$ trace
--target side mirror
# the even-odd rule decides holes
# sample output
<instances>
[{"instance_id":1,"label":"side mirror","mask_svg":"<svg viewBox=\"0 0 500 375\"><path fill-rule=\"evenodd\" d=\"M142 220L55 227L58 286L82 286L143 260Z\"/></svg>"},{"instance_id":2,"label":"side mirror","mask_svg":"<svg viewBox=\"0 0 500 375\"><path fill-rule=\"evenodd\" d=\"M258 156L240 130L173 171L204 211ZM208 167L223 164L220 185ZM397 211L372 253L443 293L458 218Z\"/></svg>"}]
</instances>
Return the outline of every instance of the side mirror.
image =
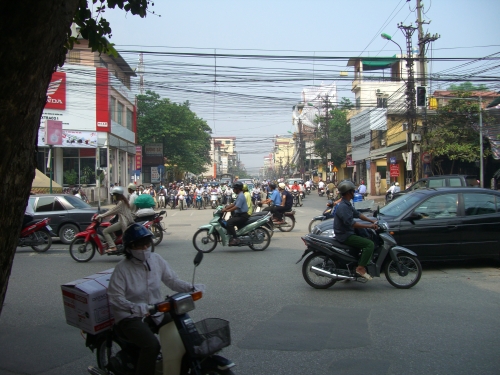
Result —
<instances>
[{"instance_id":1,"label":"side mirror","mask_svg":"<svg viewBox=\"0 0 500 375\"><path fill-rule=\"evenodd\" d=\"M196 267L200 264L203 259L204 253L200 251L198 251L196 256L195 257L193 262L195 267Z\"/></svg>"},{"instance_id":2,"label":"side mirror","mask_svg":"<svg viewBox=\"0 0 500 375\"><path fill-rule=\"evenodd\" d=\"M418 220L422 219L422 215L418 213L412 212L409 216L405 217L405 219L403 220L410 221Z\"/></svg>"}]
</instances>

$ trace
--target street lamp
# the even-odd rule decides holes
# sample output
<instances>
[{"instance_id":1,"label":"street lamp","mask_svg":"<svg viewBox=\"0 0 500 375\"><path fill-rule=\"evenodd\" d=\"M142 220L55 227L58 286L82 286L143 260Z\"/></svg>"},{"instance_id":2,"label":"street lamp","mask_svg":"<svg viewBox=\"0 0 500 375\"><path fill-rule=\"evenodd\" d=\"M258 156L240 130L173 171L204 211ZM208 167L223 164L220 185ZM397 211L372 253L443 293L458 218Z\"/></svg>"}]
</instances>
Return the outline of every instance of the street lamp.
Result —
<instances>
[{"instance_id":1,"label":"street lamp","mask_svg":"<svg viewBox=\"0 0 500 375\"><path fill-rule=\"evenodd\" d=\"M384 39L392 42L398 46L400 50L401 53L399 61L400 69L400 80L402 80L402 65L401 60L403 57L402 49L400 45L392 39L392 38L389 34L383 33L382 32L381 37Z\"/></svg>"}]
</instances>

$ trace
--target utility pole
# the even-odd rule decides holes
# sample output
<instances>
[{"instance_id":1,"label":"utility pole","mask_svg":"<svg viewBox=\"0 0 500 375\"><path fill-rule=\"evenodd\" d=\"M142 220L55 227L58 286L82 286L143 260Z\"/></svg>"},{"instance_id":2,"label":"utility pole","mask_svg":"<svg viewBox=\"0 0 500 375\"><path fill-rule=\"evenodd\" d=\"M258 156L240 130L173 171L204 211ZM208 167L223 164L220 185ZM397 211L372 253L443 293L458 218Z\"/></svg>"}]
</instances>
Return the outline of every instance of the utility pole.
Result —
<instances>
[{"instance_id":1,"label":"utility pole","mask_svg":"<svg viewBox=\"0 0 500 375\"><path fill-rule=\"evenodd\" d=\"M326 148L326 152L325 156L326 160L325 167L328 171L328 160L329 162L328 154L330 153L329 132L329 98L328 94L325 94L323 101L323 105L325 109L324 131ZM328 172L324 172L327 174L328 176Z\"/></svg>"}]
</instances>

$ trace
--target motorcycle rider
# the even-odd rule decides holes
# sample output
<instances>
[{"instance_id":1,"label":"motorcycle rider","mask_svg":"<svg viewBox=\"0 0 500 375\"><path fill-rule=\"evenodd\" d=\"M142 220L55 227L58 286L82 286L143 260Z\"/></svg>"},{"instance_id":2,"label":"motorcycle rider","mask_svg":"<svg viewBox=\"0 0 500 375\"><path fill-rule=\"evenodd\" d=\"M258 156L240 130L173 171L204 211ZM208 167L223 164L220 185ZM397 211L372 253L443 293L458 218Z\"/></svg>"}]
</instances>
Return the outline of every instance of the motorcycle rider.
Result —
<instances>
[{"instance_id":1,"label":"motorcycle rider","mask_svg":"<svg viewBox=\"0 0 500 375\"><path fill-rule=\"evenodd\" d=\"M365 267L371 259L374 248L374 244L371 240L354 234L354 228L366 228L377 229L378 227L375 220L371 220L364 215L360 213L352 206L351 201L354 197L356 186L349 180L344 180L338 185L338 189L342 196L342 199L335 212L333 227L336 240L346 245L361 249L362 253L355 273L367 280L373 279L367 272ZM364 224L354 221L354 218L359 218L372 224Z\"/></svg>"},{"instance_id":2,"label":"motorcycle rider","mask_svg":"<svg viewBox=\"0 0 500 375\"><path fill-rule=\"evenodd\" d=\"M180 279L175 272L163 257L151 251L152 233L144 227L138 224L133 224L123 233L123 240L126 258L120 261L116 266L110 279L107 293L111 309L114 316L116 333L140 348L135 375L155 375L157 357L161 348L158 340L151 328L170 320L170 314L157 313L151 317L147 306L163 301L161 286L162 281L169 289L178 292L191 292L193 288L191 284ZM203 291L205 288L203 284L195 284L194 288Z\"/></svg>"},{"instance_id":3,"label":"motorcycle rider","mask_svg":"<svg viewBox=\"0 0 500 375\"><path fill-rule=\"evenodd\" d=\"M129 195L129 203L131 212L134 213L137 211L137 207L135 205L135 200L138 196L136 192L137 188L138 189L134 183L130 183L127 188Z\"/></svg>"},{"instance_id":4,"label":"motorcycle rider","mask_svg":"<svg viewBox=\"0 0 500 375\"><path fill-rule=\"evenodd\" d=\"M165 188L165 186L161 185L159 190L158 193L158 206L160 209L161 205L164 209L166 206L166 200L167 192Z\"/></svg>"},{"instance_id":5,"label":"motorcycle rider","mask_svg":"<svg viewBox=\"0 0 500 375\"><path fill-rule=\"evenodd\" d=\"M28 200L24 215L23 221L21 229L22 229L30 222L34 220L34 217L35 213L33 209L33 208Z\"/></svg>"},{"instance_id":6,"label":"motorcycle rider","mask_svg":"<svg viewBox=\"0 0 500 375\"><path fill-rule=\"evenodd\" d=\"M319 183L318 184L318 195L324 188L324 184L325 186L324 182L320 179Z\"/></svg>"},{"instance_id":7,"label":"motorcycle rider","mask_svg":"<svg viewBox=\"0 0 500 375\"><path fill-rule=\"evenodd\" d=\"M300 192L300 187L297 181L294 181L293 185L290 186L290 190L293 192L297 192L298 196L298 202L302 207L302 198Z\"/></svg>"},{"instance_id":8,"label":"motorcycle rider","mask_svg":"<svg viewBox=\"0 0 500 375\"><path fill-rule=\"evenodd\" d=\"M234 227L242 228L249 217L248 211L248 207L246 199L243 193L243 184L238 181L233 184L233 189L237 196L236 201L232 204L226 207L222 211L223 213L228 212L232 212L231 218L227 222L227 226L226 224L227 231L232 237L229 243L230 246L238 245L239 241L237 237L236 232Z\"/></svg>"},{"instance_id":9,"label":"motorcycle rider","mask_svg":"<svg viewBox=\"0 0 500 375\"><path fill-rule=\"evenodd\" d=\"M365 184L364 185L364 180L361 180L360 184L358 188L358 193L362 195L363 197L365 196L367 192L367 188Z\"/></svg>"},{"instance_id":10,"label":"motorcycle rider","mask_svg":"<svg viewBox=\"0 0 500 375\"><path fill-rule=\"evenodd\" d=\"M386 200L390 199L389 198L389 196L391 200L393 196L396 193L400 192L401 190L399 182L395 182L387 191L386 196Z\"/></svg>"},{"instance_id":11,"label":"motorcycle rider","mask_svg":"<svg viewBox=\"0 0 500 375\"><path fill-rule=\"evenodd\" d=\"M183 200L185 199L187 194L185 190L184 191L184 186L181 185L181 186L178 192L177 191L176 199L177 203L179 200ZM181 197L182 195L182 199Z\"/></svg>"},{"instance_id":12,"label":"motorcycle rider","mask_svg":"<svg viewBox=\"0 0 500 375\"><path fill-rule=\"evenodd\" d=\"M97 219L101 219L110 216L114 215L118 215L119 220L115 223L103 230L103 234L107 244L108 244L108 248L105 252L112 252L117 250L116 246L112 237L111 233L121 230L125 232L126 228L131 224L134 223L134 218L131 211L130 205L127 198L124 195L124 191L123 187L117 186L112 189L111 194L115 198L117 205L108 211L102 214L96 216Z\"/></svg>"},{"instance_id":13,"label":"motorcycle rider","mask_svg":"<svg viewBox=\"0 0 500 375\"><path fill-rule=\"evenodd\" d=\"M243 186L243 192L247 203L248 209L248 215L251 216L253 212L252 198L249 192L248 186L249 185L245 184Z\"/></svg>"}]
</instances>

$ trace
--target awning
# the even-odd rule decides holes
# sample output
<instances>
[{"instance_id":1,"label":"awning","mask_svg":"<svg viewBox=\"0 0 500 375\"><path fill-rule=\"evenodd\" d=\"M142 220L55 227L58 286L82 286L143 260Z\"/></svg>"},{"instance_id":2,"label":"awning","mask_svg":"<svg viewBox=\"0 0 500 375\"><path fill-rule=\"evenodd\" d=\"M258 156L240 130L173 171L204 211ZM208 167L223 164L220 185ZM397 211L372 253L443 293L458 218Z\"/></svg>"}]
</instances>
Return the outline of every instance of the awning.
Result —
<instances>
[{"instance_id":1,"label":"awning","mask_svg":"<svg viewBox=\"0 0 500 375\"><path fill-rule=\"evenodd\" d=\"M381 69L385 69L390 67L394 64L398 62L400 59L396 58L395 54L394 57L390 58L363 58L362 61L363 67L363 71L377 70Z\"/></svg>"},{"instance_id":2,"label":"awning","mask_svg":"<svg viewBox=\"0 0 500 375\"><path fill-rule=\"evenodd\" d=\"M407 142L402 142L397 144L382 148L377 149L370 151L370 158L373 160L386 157L387 154L397 150L401 148L406 147Z\"/></svg>"}]
</instances>

